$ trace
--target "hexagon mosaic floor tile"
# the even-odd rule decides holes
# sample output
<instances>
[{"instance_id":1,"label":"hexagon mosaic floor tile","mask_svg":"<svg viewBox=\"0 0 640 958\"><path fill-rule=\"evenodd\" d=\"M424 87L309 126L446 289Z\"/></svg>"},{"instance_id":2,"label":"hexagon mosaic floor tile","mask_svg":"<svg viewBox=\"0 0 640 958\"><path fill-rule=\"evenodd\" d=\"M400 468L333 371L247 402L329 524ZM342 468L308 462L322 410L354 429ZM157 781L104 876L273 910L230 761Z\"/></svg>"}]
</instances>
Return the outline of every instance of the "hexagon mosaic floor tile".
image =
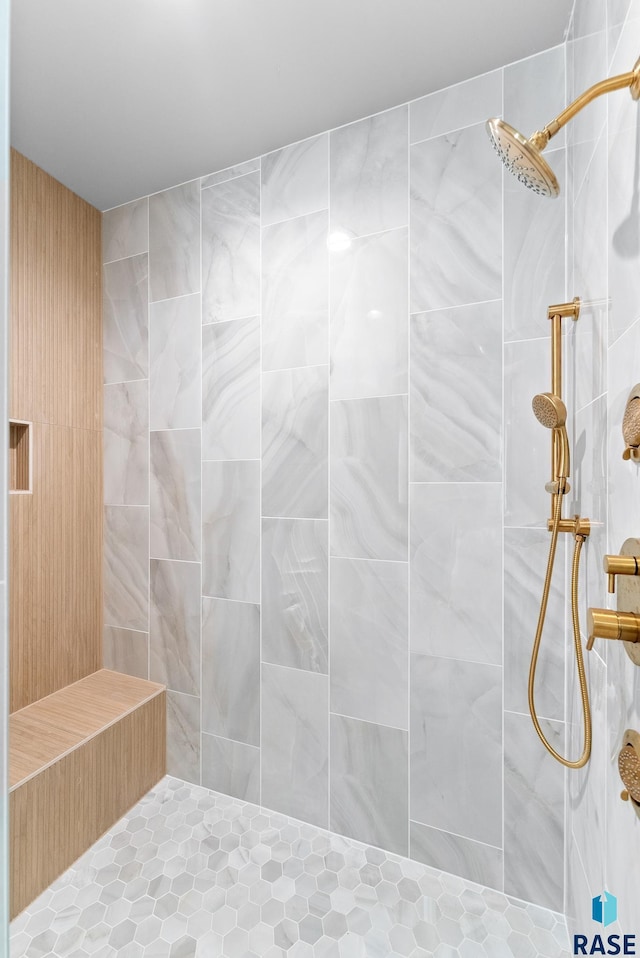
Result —
<instances>
[{"instance_id":1,"label":"hexagon mosaic floor tile","mask_svg":"<svg viewBox=\"0 0 640 958\"><path fill-rule=\"evenodd\" d=\"M23 913L11 923L11 958L118 956L126 958L391 958L398 956L448 958L563 958L569 954L566 924L563 917L417 863L169 777L164 779Z\"/></svg>"}]
</instances>

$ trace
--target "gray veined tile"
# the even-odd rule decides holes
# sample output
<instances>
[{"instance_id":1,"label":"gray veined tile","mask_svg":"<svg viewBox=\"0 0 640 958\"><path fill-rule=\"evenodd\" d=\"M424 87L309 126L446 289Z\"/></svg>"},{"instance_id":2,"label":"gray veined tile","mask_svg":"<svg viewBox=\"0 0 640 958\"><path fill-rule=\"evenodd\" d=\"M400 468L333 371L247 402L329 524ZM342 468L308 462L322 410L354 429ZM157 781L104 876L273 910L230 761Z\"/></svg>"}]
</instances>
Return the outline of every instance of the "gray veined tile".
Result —
<instances>
[{"instance_id":1,"label":"gray veined tile","mask_svg":"<svg viewBox=\"0 0 640 958\"><path fill-rule=\"evenodd\" d=\"M150 433L151 463L151 555L156 558L198 561L200 557L200 501L201 495L200 430L172 430Z\"/></svg>"},{"instance_id":2,"label":"gray veined tile","mask_svg":"<svg viewBox=\"0 0 640 958\"><path fill-rule=\"evenodd\" d=\"M406 393L408 388L407 352L408 318L407 270L408 266L408 231L403 228L353 241L348 250L331 253L331 399L345 399Z\"/></svg>"},{"instance_id":3,"label":"gray veined tile","mask_svg":"<svg viewBox=\"0 0 640 958\"><path fill-rule=\"evenodd\" d=\"M201 179L201 189L205 189L211 186L260 170L261 162L260 157L238 164L210 174Z\"/></svg>"},{"instance_id":4,"label":"gray veined tile","mask_svg":"<svg viewBox=\"0 0 640 958\"><path fill-rule=\"evenodd\" d=\"M252 604L205 597L202 601L202 692L203 700L202 731L254 746L260 746L260 606Z\"/></svg>"},{"instance_id":5,"label":"gray veined tile","mask_svg":"<svg viewBox=\"0 0 640 958\"><path fill-rule=\"evenodd\" d=\"M548 305L565 301L565 202L546 201L532 191L524 188L514 176L505 176L504 187L504 305L506 341L530 339L549 336ZM565 189L565 150L557 150L544 153L548 162Z\"/></svg>"},{"instance_id":6,"label":"gray veined tile","mask_svg":"<svg viewBox=\"0 0 640 958\"><path fill-rule=\"evenodd\" d=\"M447 873L460 876L488 887L501 890L503 885L503 853L501 848L481 843L412 821L410 821L410 857Z\"/></svg>"},{"instance_id":7,"label":"gray veined tile","mask_svg":"<svg viewBox=\"0 0 640 958\"><path fill-rule=\"evenodd\" d=\"M149 633L105 626L103 630L103 646L104 668L145 679L148 677Z\"/></svg>"},{"instance_id":8,"label":"gray veined tile","mask_svg":"<svg viewBox=\"0 0 640 958\"><path fill-rule=\"evenodd\" d=\"M104 617L107 625L147 632L149 625L149 608L148 601L149 579L148 547L149 535L149 508L144 506L107 506L104 512Z\"/></svg>"},{"instance_id":9,"label":"gray veined tile","mask_svg":"<svg viewBox=\"0 0 640 958\"><path fill-rule=\"evenodd\" d=\"M263 368L270 370L320 364L328 362L328 285L327 212L322 211L267 227L262 232Z\"/></svg>"},{"instance_id":10,"label":"gray veined tile","mask_svg":"<svg viewBox=\"0 0 640 958\"><path fill-rule=\"evenodd\" d=\"M153 195L149 197L149 259L151 300L156 301L200 291L200 184L198 179Z\"/></svg>"},{"instance_id":11,"label":"gray veined tile","mask_svg":"<svg viewBox=\"0 0 640 958\"><path fill-rule=\"evenodd\" d=\"M409 666L408 617L408 565L404 563L333 558L331 562L331 617L330 698L331 711L367 721L403 729L408 729L408 670Z\"/></svg>"},{"instance_id":12,"label":"gray veined tile","mask_svg":"<svg viewBox=\"0 0 640 958\"><path fill-rule=\"evenodd\" d=\"M411 492L411 651L476 662L502 664L502 489L500 484L412 484Z\"/></svg>"},{"instance_id":13,"label":"gray veined tile","mask_svg":"<svg viewBox=\"0 0 640 958\"><path fill-rule=\"evenodd\" d=\"M369 843L405 856L408 850L408 735L405 731L331 714L331 829L362 842Z\"/></svg>"},{"instance_id":14,"label":"gray veined tile","mask_svg":"<svg viewBox=\"0 0 640 958\"><path fill-rule=\"evenodd\" d=\"M144 253L103 266L103 359L105 384L147 378L149 369L148 346L148 255Z\"/></svg>"},{"instance_id":15,"label":"gray veined tile","mask_svg":"<svg viewBox=\"0 0 640 958\"><path fill-rule=\"evenodd\" d=\"M107 504L137 505L147 505L149 498L149 456L148 423L149 385L147 380L115 384L104 386L104 499Z\"/></svg>"},{"instance_id":16,"label":"gray veined tile","mask_svg":"<svg viewBox=\"0 0 640 958\"><path fill-rule=\"evenodd\" d=\"M321 366L264 373L262 381L262 509L264 515L274 517L286 516L300 518L326 518L328 505L328 470L327 457L328 435L328 367Z\"/></svg>"},{"instance_id":17,"label":"gray veined tile","mask_svg":"<svg viewBox=\"0 0 640 958\"><path fill-rule=\"evenodd\" d=\"M152 304L150 311L150 421L152 430L163 429L196 428L201 425L201 337L200 296L196 294Z\"/></svg>"},{"instance_id":18,"label":"gray veined tile","mask_svg":"<svg viewBox=\"0 0 640 958\"><path fill-rule=\"evenodd\" d=\"M102 215L102 248L103 262L105 263L142 253L148 252L148 197L140 199L106 211Z\"/></svg>"},{"instance_id":19,"label":"gray veined tile","mask_svg":"<svg viewBox=\"0 0 640 958\"><path fill-rule=\"evenodd\" d=\"M262 668L262 802L265 806L282 810L286 813L323 827L328 826L328 676L265 664Z\"/></svg>"},{"instance_id":20,"label":"gray veined tile","mask_svg":"<svg viewBox=\"0 0 640 958\"><path fill-rule=\"evenodd\" d=\"M488 145L484 122L457 132L440 136L411 147L411 313L496 299L502 296L502 174L501 165Z\"/></svg>"},{"instance_id":21,"label":"gray veined tile","mask_svg":"<svg viewBox=\"0 0 640 958\"><path fill-rule=\"evenodd\" d=\"M209 324L202 328L202 453L203 459L248 459L259 458L261 449L260 441L260 322L258 316L246 319Z\"/></svg>"},{"instance_id":22,"label":"gray veined tile","mask_svg":"<svg viewBox=\"0 0 640 958\"><path fill-rule=\"evenodd\" d=\"M204 733L202 737L202 783L206 787L247 802L256 804L260 802L260 749L252 746Z\"/></svg>"},{"instance_id":23,"label":"gray veined tile","mask_svg":"<svg viewBox=\"0 0 640 958\"><path fill-rule=\"evenodd\" d=\"M504 116L507 121L527 137L547 124L567 106L565 84L565 49L563 44L509 65L504 68ZM565 129L561 129L552 140L556 148L564 146L565 140Z\"/></svg>"},{"instance_id":24,"label":"gray veined tile","mask_svg":"<svg viewBox=\"0 0 640 958\"><path fill-rule=\"evenodd\" d=\"M491 116L502 116L502 68L453 85L416 100L410 104L410 120L411 142L414 143L474 124L484 122Z\"/></svg>"},{"instance_id":25,"label":"gray veined tile","mask_svg":"<svg viewBox=\"0 0 640 958\"><path fill-rule=\"evenodd\" d=\"M623 129L609 140L608 210L609 218L609 288L612 294L612 301L609 326L609 346L640 317L638 265L640 242L638 223L638 133L636 128Z\"/></svg>"},{"instance_id":26,"label":"gray veined tile","mask_svg":"<svg viewBox=\"0 0 640 958\"><path fill-rule=\"evenodd\" d=\"M204 323L215 322L256 315L260 312L260 173L254 172L216 185L202 191L202 280L203 284L202 319Z\"/></svg>"},{"instance_id":27,"label":"gray veined tile","mask_svg":"<svg viewBox=\"0 0 640 958\"><path fill-rule=\"evenodd\" d=\"M498 846L502 845L502 669L496 666L411 654L411 819L478 841Z\"/></svg>"},{"instance_id":28,"label":"gray veined tile","mask_svg":"<svg viewBox=\"0 0 640 958\"><path fill-rule=\"evenodd\" d=\"M344 232L351 236L359 236L407 225L408 219L407 179L408 173L408 107L404 105L331 131L330 137L330 156L331 176L330 180L331 214L330 232Z\"/></svg>"},{"instance_id":29,"label":"gray veined tile","mask_svg":"<svg viewBox=\"0 0 640 958\"><path fill-rule=\"evenodd\" d=\"M538 393L550 389L550 346L548 338L506 344L504 354L505 462L505 524L515 526L536 526L545 527L549 509L549 497L544 488L549 478L551 440L549 431L536 420L531 407L532 398Z\"/></svg>"},{"instance_id":30,"label":"gray veined tile","mask_svg":"<svg viewBox=\"0 0 640 958\"><path fill-rule=\"evenodd\" d=\"M411 477L413 481L500 481L502 477L501 456L502 404L502 304L496 301L411 316Z\"/></svg>"},{"instance_id":31,"label":"gray veined tile","mask_svg":"<svg viewBox=\"0 0 640 958\"><path fill-rule=\"evenodd\" d=\"M262 179L262 226L327 208L329 196L328 185L328 133L299 142L263 156L261 169Z\"/></svg>"},{"instance_id":32,"label":"gray veined tile","mask_svg":"<svg viewBox=\"0 0 640 958\"><path fill-rule=\"evenodd\" d=\"M200 694L200 599L201 593L200 564L181 561L158 560L151 558L150 565L151 621L150 626L150 676L152 680L164 683L173 691L196 695Z\"/></svg>"},{"instance_id":33,"label":"gray veined tile","mask_svg":"<svg viewBox=\"0 0 640 958\"><path fill-rule=\"evenodd\" d=\"M260 462L235 461L231 462L206 462L202 463L203 553L203 595L257 603L260 601Z\"/></svg>"},{"instance_id":34,"label":"gray veined tile","mask_svg":"<svg viewBox=\"0 0 640 958\"><path fill-rule=\"evenodd\" d=\"M200 698L167 690L167 773L194 784L200 784Z\"/></svg>"},{"instance_id":35,"label":"gray veined tile","mask_svg":"<svg viewBox=\"0 0 640 958\"><path fill-rule=\"evenodd\" d=\"M324 673L328 672L328 522L323 520L305 520L277 518L262 520L262 648L263 660L269 663Z\"/></svg>"},{"instance_id":36,"label":"gray veined tile","mask_svg":"<svg viewBox=\"0 0 640 958\"><path fill-rule=\"evenodd\" d=\"M504 532L505 570L504 593L504 635L505 709L517 712L528 712L527 688L530 658L539 612L550 540L547 530L506 528ZM539 715L552 719L562 719L564 715L565 648L561 638L564 632L565 614L565 541L559 541L556 556L555 574L553 578L537 670L536 702Z\"/></svg>"},{"instance_id":37,"label":"gray veined tile","mask_svg":"<svg viewBox=\"0 0 640 958\"><path fill-rule=\"evenodd\" d=\"M345 557L407 560L408 519L407 399L403 396L331 402L331 456L330 460L331 508L330 543L331 554Z\"/></svg>"},{"instance_id":38,"label":"gray veined tile","mask_svg":"<svg viewBox=\"0 0 640 958\"><path fill-rule=\"evenodd\" d=\"M505 751L505 893L560 912L563 906L564 770L546 751L538 739L529 716L506 712L504 716ZM564 753L564 727L563 723L541 720L543 730L553 747Z\"/></svg>"}]
</instances>

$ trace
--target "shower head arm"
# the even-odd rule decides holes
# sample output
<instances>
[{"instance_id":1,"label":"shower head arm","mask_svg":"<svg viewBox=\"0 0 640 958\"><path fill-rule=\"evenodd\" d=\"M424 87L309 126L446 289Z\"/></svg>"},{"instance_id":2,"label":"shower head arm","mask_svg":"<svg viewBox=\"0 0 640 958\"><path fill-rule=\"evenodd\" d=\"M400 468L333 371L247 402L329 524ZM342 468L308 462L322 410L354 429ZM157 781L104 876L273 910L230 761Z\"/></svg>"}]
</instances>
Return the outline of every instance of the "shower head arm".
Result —
<instances>
[{"instance_id":1,"label":"shower head arm","mask_svg":"<svg viewBox=\"0 0 640 958\"><path fill-rule=\"evenodd\" d=\"M586 106L596 98L607 93L630 87L633 100L640 99L640 58L636 63L632 71L602 80L588 89L563 110L559 115L540 131L536 131L529 139L532 145L542 152L552 137Z\"/></svg>"}]
</instances>

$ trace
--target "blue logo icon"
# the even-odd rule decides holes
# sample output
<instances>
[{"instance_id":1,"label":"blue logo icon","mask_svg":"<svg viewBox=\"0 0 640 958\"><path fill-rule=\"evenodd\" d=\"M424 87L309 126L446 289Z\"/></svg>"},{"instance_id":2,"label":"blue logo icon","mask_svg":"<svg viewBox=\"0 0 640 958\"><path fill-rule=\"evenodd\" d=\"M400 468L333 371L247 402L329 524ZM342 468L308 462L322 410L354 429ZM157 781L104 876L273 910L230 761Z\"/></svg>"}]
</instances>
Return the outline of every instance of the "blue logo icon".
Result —
<instances>
[{"instance_id":1,"label":"blue logo icon","mask_svg":"<svg viewBox=\"0 0 640 958\"><path fill-rule=\"evenodd\" d=\"M607 891L603 891L602 895L592 898L592 917L594 921L599 923L606 927L617 920L617 898Z\"/></svg>"}]
</instances>

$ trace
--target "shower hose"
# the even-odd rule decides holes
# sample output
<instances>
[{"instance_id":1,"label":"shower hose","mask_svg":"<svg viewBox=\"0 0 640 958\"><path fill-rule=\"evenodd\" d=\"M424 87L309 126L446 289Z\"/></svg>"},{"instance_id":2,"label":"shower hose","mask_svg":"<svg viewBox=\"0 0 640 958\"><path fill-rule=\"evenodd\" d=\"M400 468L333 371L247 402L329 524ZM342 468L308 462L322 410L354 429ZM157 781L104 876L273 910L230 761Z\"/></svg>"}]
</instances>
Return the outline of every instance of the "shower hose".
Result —
<instances>
[{"instance_id":1,"label":"shower hose","mask_svg":"<svg viewBox=\"0 0 640 958\"><path fill-rule=\"evenodd\" d=\"M587 684L580 633L578 605L578 580L581 550L586 537L576 532L571 577L571 606L574 644L584 723L584 745L582 753L577 760L572 761L559 754L546 738L537 716L534 695L535 680L539 650L545 620L555 558L561 516L563 495L559 493L555 498L550 547L540 610L533 646L528 683L528 702L532 720L537 733L544 746L555 759L567 768L582 768L588 761L591 753L592 737L592 727Z\"/></svg>"}]
</instances>

